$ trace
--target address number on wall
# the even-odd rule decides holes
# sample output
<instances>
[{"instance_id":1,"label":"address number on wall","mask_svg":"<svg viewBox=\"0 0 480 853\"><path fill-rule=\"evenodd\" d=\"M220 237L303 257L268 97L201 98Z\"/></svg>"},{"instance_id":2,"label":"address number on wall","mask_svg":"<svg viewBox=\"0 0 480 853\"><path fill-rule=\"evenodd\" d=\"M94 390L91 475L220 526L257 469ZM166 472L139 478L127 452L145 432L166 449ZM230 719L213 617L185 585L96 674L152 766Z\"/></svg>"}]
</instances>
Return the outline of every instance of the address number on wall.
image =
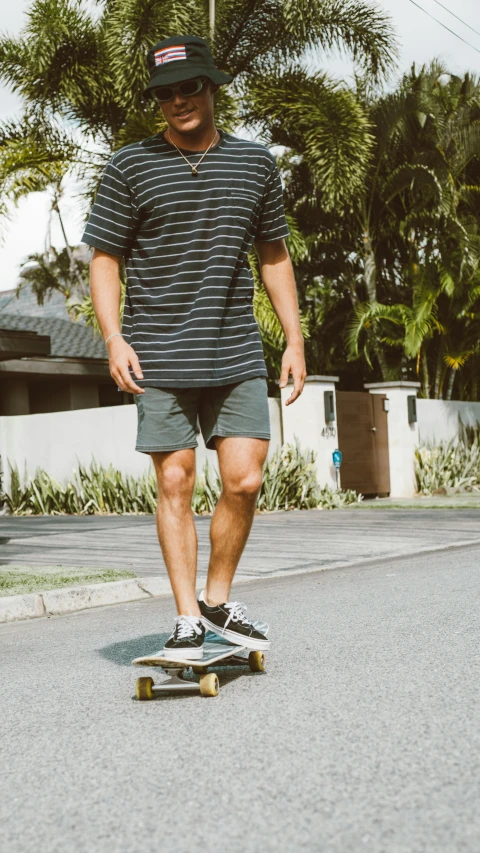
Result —
<instances>
[{"instance_id":1,"label":"address number on wall","mask_svg":"<svg viewBox=\"0 0 480 853\"><path fill-rule=\"evenodd\" d=\"M336 437L336 428L332 426L325 426L322 430L321 435L324 437L332 437L332 438Z\"/></svg>"}]
</instances>

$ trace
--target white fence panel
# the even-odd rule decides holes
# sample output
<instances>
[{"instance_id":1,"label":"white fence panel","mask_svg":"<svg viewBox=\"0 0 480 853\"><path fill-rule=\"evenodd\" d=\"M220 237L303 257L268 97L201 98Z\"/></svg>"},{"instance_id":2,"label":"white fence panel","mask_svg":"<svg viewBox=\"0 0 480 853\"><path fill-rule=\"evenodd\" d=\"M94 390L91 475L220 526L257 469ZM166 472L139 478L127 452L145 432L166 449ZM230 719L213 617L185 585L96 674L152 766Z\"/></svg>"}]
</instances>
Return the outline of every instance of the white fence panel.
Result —
<instances>
[{"instance_id":1,"label":"white fence panel","mask_svg":"<svg viewBox=\"0 0 480 853\"><path fill-rule=\"evenodd\" d=\"M104 466L112 465L123 473L138 476L147 471L151 462L149 456L135 451L137 416L136 406L128 405L20 416L0 417L0 448L4 477L4 488L9 490L9 463L17 466L21 475L32 476L38 466L61 482L70 477L80 462L88 467L93 459ZM272 436L270 455L281 443L281 426L280 403L279 399L269 399ZM216 467L216 451L206 451L201 435L197 435L199 445L196 456L197 472L202 469L206 458Z\"/></svg>"},{"instance_id":2,"label":"white fence panel","mask_svg":"<svg viewBox=\"0 0 480 853\"><path fill-rule=\"evenodd\" d=\"M473 402L451 401L424 399L417 399L417 412L420 442L422 443L430 441L437 443L444 440L450 440L458 436L460 431L460 421L466 426L473 426L480 425L480 402Z\"/></svg>"}]
</instances>

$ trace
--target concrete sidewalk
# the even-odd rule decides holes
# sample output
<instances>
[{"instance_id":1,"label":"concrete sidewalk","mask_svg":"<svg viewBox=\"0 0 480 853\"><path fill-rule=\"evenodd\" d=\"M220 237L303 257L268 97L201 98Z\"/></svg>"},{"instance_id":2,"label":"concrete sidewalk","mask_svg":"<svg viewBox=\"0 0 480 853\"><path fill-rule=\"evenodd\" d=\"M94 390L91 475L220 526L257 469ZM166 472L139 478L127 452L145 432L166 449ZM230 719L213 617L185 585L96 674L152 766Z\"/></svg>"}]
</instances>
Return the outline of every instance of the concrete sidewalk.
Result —
<instances>
[{"instance_id":1,"label":"concrete sidewalk","mask_svg":"<svg viewBox=\"0 0 480 853\"><path fill-rule=\"evenodd\" d=\"M0 519L0 565L52 565L126 569L136 572L137 579L73 587L0 598L0 623L70 613L88 608L172 594L157 539L154 517L87 517L28 517ZM390 562L405 555L468 546L480 542L479 510L390 510L366 509L330 512L309 511L257 514L251 535L235 577L236 584L256 579L335 568L379 557ZM198 587L203 585L208 563L210 517L198 517L196 521L199 544Z\"/></svg>"},{"instance_id":2,"label":"concrete sidewalk","mask_svg":"<svg viewBox=\"0 0 480 853\"><path fill-rule=\"evenodd\" d=\"M238 569L238 574L245 577L271 576L292 571L309 571L382 556L385 560L401 555L418 553L425 549L457 546L480 540L480 512L475 509L390 509L364 508L333 511L300 511L259 514L255 517L251 535ZM0 517L0 564L35 565L56 565L129 569L141 577L167 575L158 544L154 518L150 516L102 516L66 517ZM205 574L208 562L210 517L196 517L199 546L199 574Z\"/></svg>"}]
</instances>

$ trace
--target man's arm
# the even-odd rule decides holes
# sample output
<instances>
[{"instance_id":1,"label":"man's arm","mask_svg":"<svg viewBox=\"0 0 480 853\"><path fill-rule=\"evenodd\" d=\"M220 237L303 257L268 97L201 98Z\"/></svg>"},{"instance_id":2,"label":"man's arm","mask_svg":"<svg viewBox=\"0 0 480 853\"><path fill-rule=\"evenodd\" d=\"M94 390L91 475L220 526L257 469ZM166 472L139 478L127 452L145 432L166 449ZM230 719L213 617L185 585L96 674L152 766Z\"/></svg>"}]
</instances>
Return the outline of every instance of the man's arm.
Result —
<instances>
[{"instance_id":1,"label":"man's arm","mask_svg":"<svg viewBox=\"0 0 480 853\"><path fill-rule=\"evenodd\" d=\"M304 354L304 342L299 319L299 312L296 288L293 269L289 254L283 239L266 242L255 242L255 248L259 259L261 275L265 288L285 334L287 346L282 358L282 367L280 379L280 387L285 387L290 373L292 374L294 386L293 392L287 400L286 405L293 403L302 393L306 376L306 370Z\"/></svg>"},{"instance_id":2,"label":"man's arm","mask_svg":"<svg viewBox=\"0 0 480 853\"><path fill-rule=\"evenodd\" d=\"M90 282L92 301L94 309L104 340L113 335L107 345L111 376L120 388L124 391L136 394L144 394L144 389L140 388L133 380L129 371L130 366L138 379L144 379L137 355L121 336L117 336L120 331L120 307L121 285L119 270L121 257L110 254L95 248L90 268Z\"/></svg>"}]
</instances>

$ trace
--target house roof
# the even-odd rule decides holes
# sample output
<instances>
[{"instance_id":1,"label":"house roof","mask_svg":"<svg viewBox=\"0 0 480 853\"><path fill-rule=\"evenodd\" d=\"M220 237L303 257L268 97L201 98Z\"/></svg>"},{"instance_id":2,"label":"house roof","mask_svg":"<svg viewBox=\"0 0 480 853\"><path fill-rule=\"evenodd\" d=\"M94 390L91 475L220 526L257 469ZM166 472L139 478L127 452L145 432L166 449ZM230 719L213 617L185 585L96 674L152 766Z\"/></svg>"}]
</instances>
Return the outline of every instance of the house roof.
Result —
<instances>
[{"instance_id":1,"label":"house roof","mask_svg":"<svg viewBox=\"0 0 480 853\"><path fill-rule=\"evenodd\" d=\"M15 289L0 291L0 319L3 312L14 315L33 317L54 317L68 321L69 319L64 295L59 292L55 291L49 294L45 299L42 305L39 305L36 295L32 291L31 286L26 286L17 294Z\"/></svg>"},{"instance_id":2,"label":"house roof","mask_svg":"<svg viewBox=\"0 0 480 853\"><path fill-rule=\"evenodd\" d=\"M108 357L102 337L94 333L92 329L84 325L53 317L24 316L17 314L11 314L0 310L0 330L15 330L36 332L41 335L46 335L50 337L51 347L50 356L55 357L92 359L105 361Z\"/></svg>"}]
</instances>

